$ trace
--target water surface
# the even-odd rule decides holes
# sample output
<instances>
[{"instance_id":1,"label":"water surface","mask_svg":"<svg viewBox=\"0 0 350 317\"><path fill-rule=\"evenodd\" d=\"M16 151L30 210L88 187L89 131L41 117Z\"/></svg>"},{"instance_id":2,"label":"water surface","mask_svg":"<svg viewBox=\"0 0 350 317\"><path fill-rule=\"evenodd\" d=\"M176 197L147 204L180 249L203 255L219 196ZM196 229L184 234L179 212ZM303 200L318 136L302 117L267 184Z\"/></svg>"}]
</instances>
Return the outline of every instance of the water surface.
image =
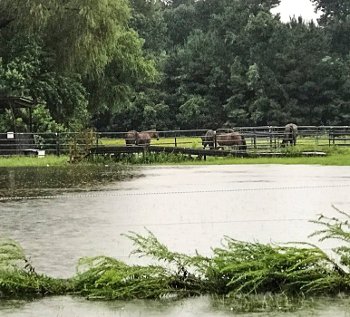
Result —
<instances>
[{"instance_id":1,"label":"water surface","mask_svg":"<svg viewBox=\"0 0 350 317\"><path fill-rule=\"evenodd\" d=\"M25 188L27 196L33 196L37 199L4 200L0 202L0 235L6 235L20 242L26 251L37 271L58 277L68 277L74 274L77 260L84 256L106 255L116 257L130 263L144 263L142 259L129 257L133 244L120 234L130 231L146 234L146 227L173 250L192 254L196 251L207 255L211 255L211 247L219 246L224 235L243 240L266 242L317 241L308 237L318 227L308 221L315 219L321 213L331 216L336 214L332 204L345 211L350 212L350 167L262 165L233 165L226 166L170 167L144 167L139 172L140 177L120 181L116 179L93 182L85 181L81 184L68 172L68 180L56 171L46 184L44 174L32 173L24 177L23 171L10 172L12 185L7 188L2 184L2 198L12 196L11 191ZM206 298L200 298L178 302L167 305L155 302L129 302L93 303L80 299L68 297L56 297L30 302L23 302L14 306L13 302L0 302L0 316L200 316L233 316L232 312L226 309L214 308ZM338 303L312 312L316 316L350 316L348 306ZM329 242L321 245L328 253L334 244ZM42 193L50 195L49 199L39 198ZM289 313L296 317L301 312ZM5 179L2 169L0 179Z\"/></svg>"}]
</instances>

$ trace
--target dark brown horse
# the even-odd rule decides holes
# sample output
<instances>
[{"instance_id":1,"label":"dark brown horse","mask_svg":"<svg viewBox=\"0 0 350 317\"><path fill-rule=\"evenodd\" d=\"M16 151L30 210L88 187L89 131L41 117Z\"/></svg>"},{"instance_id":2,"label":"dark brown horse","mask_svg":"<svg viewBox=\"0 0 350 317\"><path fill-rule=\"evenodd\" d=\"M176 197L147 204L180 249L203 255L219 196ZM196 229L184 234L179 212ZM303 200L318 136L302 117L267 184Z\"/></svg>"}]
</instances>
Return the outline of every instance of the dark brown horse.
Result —
<instances>
[{"instance_id":1,"label":"dark brown horse","mask_svg":"<svg viewBox=\"0 0 350 317\"><path fill-rule=\"evenodd\" d=\"M295 146L298 134L298 128L296 124L292 123L288 123L285 127L284 129L283 138L281 146L284 147L289 144Z\"/></svg>"},{"instance_id":2,"label":"dark brown horse","mask_svg":"<svg viewBox=\"0 0 350 317\"><path fill-rule=\"evenodd\" d=\"M205 136L200 139L202 139L202 143L204 150L208 145L210 149L214 149L215 147L215 141L219 147L230 146L238 146L239 151L240 150L244 150L244 152L247 148L246 142L244 136L237 132L223 133L222 132L216 133L216 132L212 130L208 130L205 135Z\"/></svg>"}]
</instances>

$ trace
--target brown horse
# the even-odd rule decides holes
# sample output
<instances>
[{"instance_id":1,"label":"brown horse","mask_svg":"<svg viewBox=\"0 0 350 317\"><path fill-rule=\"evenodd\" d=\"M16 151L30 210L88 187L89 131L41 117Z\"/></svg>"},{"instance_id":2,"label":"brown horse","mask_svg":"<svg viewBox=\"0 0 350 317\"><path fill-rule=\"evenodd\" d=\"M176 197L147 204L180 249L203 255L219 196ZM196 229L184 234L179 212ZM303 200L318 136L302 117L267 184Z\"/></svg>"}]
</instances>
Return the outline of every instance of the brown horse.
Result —
<instances>
[{"instance_id":1,"label":"brown horse","mask_svg":"<svg viewBox=\"0 0 350 317\"><path fill-rule=\"evenodd\" d=\"M145 133L150 134L148 135L152 138L157 138L155 139L159 140L159 133L155 130L146 130L148 131L143 131L140 133Z\"/></svg>"},{"instance_id":2,"label":"brown horse","mask_svg":"<svg viewBox=\"0 0 350 317\"><path fill-rule=\"evenodd\" d=\"M139 145L146 146L150 145L151 139L151 137L148 132L138 132L135 130L130 130L132 131L128 131L125 135L125 138L126 146Z\"/></svg>"},{"instance_id":3,"label":"brown horse","mask_svg":"<svg viewBox=\"0 0 350 317\"><path fill-rule=\"evenodd\" d=\"M285 126L284 131L283 138L281 146L284 147L289 144L295 146L298 134L298 128L296 124L292 123L289 123Z\"/></svg>"},{"instance_id":4,"label":"brown horse","mask_svg":"<svg viewBox=\"0 0 350 317\"><path fill-rule=\"evenodd\" d=\"M230 146L238 146L239 151L240 150L244 150L244 152L247 148L246 142L244 136L237 132L223 133L222 132L216 133L216 132L212 130L208 130L203 138L201 136L203 148L205 149L207 145L208 145L210 149L214 149L215 147L215 140L217 141L216 142L219 147Z\"/></svg>"},{"instance_id":5,"label":"brown horse","mask_svg":"<svg viewBox=\"0 0 350 317\"><path fill-rule=\"evenodd\" d=\"M135 130L130 130L132 131L128 131L125 135L125 138L126 146L129 146L136 145L137 135L138 137L138 132Z\"/></svg>"},{"instance_id":6,"label":"brown horse","mask_svg":"<svg viewBox=\"0 0 350 317\"><path fill-rule=\"evenodd\" d=\"M138 133L137 134L136 141L136 145L147 146L149 146L151 142L151 137L148 132L140 132Z\"/></svg>"},{"instance_id":7,"label":"brown horse","mask_svg":"<svg viewBox=\"0 0 350 317\"><path fill-rule=\"evenodd\" d=\"M225 146L238 146L238 149L246 151L247 147L246 142L244 136L237 132L232 132L228 133L221 133L216 135L216 140L218 145L222 147Z\"/></svg>"}]
</instances>

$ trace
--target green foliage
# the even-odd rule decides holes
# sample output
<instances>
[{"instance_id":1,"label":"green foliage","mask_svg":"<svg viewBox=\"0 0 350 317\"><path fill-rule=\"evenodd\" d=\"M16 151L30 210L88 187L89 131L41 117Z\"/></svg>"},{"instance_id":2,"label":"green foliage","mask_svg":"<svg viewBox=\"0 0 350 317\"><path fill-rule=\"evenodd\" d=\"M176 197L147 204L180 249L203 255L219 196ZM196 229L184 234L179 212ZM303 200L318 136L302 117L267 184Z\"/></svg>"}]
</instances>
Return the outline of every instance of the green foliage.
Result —
<instances>
[{"instance_id":1,"label":"green foliage","mask_svg":"<svg viewBox=\"0 0 350 317\"><path fill-rule=\"evenodd\" d=\"M248 294L255 293L262 293L274 290L273 292L280 292L291 295L302 292L315 294L324 292L325 286L330 293L336 293L349 287L348 282L341 273L335 270L334 264L323 251L315 247L306 245L302 247L296 247L264 245L257 243L248 243L226 238L226 243L225 248L219 248L214 250L214 271L219 272L219 278L227 281L226 288L226 292L235 294L240 293Z\"/></svg>"},{"instance_id":2,"label":"green foliage","mask_svg":"<svg viewBox=\"0 0 350 317\"><path fill-rule=\"evenodd\" d=\"M17 298L28 296L71 293L84 296L90 299L108 300L115 299L176 299L188 296L210 294L216 303L222 299L228 305L235 305L235 310L246 311L292 310L298 305L312 296L327 296L350 292L349 259L349 215L339 210L344 219L321 217L315 222L324 228L312 235L321 235L321 240L332 238L345 243L334 250L341 256L340 265L331 259L328 255L316 246L305 243L295 243L283 246L239 241L228 237L224 238L222 247L213 249L213 257L204 257L197 253L193 256L171 251L149 231L144 235L133 232L124 235L134 243L134 255L150 257L159 263L145 266L129 265L113 258L102 256L81 259L78 264L76 275L68 280L53 279L37 274L26 258L22 249L16 242L4 239L0 241L0 293L2 297Z\"/></svg>"},{"instance_id":3,"label":"green foliage","mask_svg":"<svg viewBox=\"0 0 350 317\"><path fill-rule=\"evenodd\" d=\"M7 51L4 51L4 57L1 63L0 59L0 95L5 96L22 96L31 98L38 103L38 108L34 109L33 116L35 132L49 132L55 129L54 131L62 131L64 126L67 128L77 128L85 125L89 117L87 110L87 94L83 86L79 81L79 76L62 76L51 70L51 60L42 47L43 43L35 37L24 38L21 34L6 43ZM16 120L15 127L11 127L16 131L28 132L29 117L27 111L20 109L10 114L12 116L10 125L14 126L13 117L14 115ZM2 119L9 122L7 114L7 119Z\"/></svg>"},{"instance_id":4,"label":"green foliage","mask_svg":"<svg viewBox=\"0 0 350 317\"><path fill-rule=\"evenodd\" d=\"M58 124L52 117L48 109L43 105L39 105L33 109L32 115L32 119L33 131L38 133L55 132L62 132L66 130L63 124ZM0 116L0 131L7 131L26 132L30 131L29 123L30 121L29 116L29 112L23 109L15 110L15 121L11 110L7 109Z\"/></svg>"},{"instance_id":5,"label":"green foliage","mask_svg":"<svg viewBox=\"0 0 350 317\"><path fill-rule=\"evenodd\" d=\"M162 54L167 44L167 38L166 34L167 30L167 26L164 19L163 10L164 4L159 0L148 1L142 0L130 0L132 11L133 9L131 20L131 27L137 31L139 35L145 42L143 47L148 53L152 55L156 58L158 54Z\"/></svg>"},{"instance_id":6,"label":"green foliage","mask_svg":"<svg viewBox=\"0 0 350 317\"><path fill-rule=\"evenodd\" d=\"M157 260L163 261L169 264L173 264L175 269L178 271L185 270L189 269L190 266L196 267L199 262L209 260L197 254L194 258L185 254L176 252L170 251L167 246L159 242L155 235L151 232L147 230L148 236L143 236L134 232L130 232L129 234L124 234L127 238L133 241L135 248L131 254L137 255L140 257L146 256L150 256Z\"/></svg>"},{"instance_id":7,"label":"green foliage","mask_svg":"<svg viewBox=\"0 0 350 317\"><path fill-rule=\"evenodd\" d=\"M270 9L278 5L280 1L220 1L181 1L171 2L163 8L164 20L168 27L168 44L164 44L167 54L161 65L164 75L160 87L164 100L178 120L171 127L190 128L207 126L213 128L228 124L232 126L263 125L282 125L286 122L294 121L300 125L345 124L349 116L349 98L343 87L347 87L348 77L348 43L347 38L350 28L345 20L335 22L326 29L298 18L284 24L270 13ZM329 10L335 17L341 11L348 12L343 1L337 1L335 5L321 0L321 8L329 6ZM329 72L324 72L326 67L323 61L326 56L331 56L333 63ZM192 96L205 101L201 103L193 103ZM333 76L338 63L343 67L336 72L339 76ZM343 57L336 62L336 58L340 53ZM191 99L191 107L186 104Z\"/></svg>"},{"instance_id":8,"label":"green foliage","mask_svg":"<svg viewBox=\"0 0 350 317\"><path fill-rule=\"evenodd\" d=\"M117 40L123 33L127 27L127 22L129 18L129 9L125 0L92 0L88 1L70 0L64 1L64 5L59 1L55 0L14 1L8 1L6 0L1 2L0 11L2 11L5 17L12 20L7 31L12 32L19 29L28 34L37 34L45 40L45 46L51 51L55 52L56 58L56 66L61 70L67 70L84 74L98 72L104 69L111 59L112 54L116 49Z\"/></svg>"},{"instance_id":9,"label":"green foliage","mask_svg":"<svg viewBox=\"0 0 350 317\"><path fill-rule=\"evenodd\" d=\"M171 1L123 0L67 0L63 2L56 0L1 0L0 8L0 94L32 97L46 106L53 120L69 129L82 129L90 123L99 130L159 129L218 128L223 126L278 125L295 122L299 125L346 125L350 117L349 37L350 31L350 8L347 0L311 0L322 13L318 24L305 22L302 18L293 18L287 23L282 23L279 17L271 14L271 9L279 5L280 0L175 0Z\"/></svg>"},{"instance_id":10,"label":"green foliage","mask_svg":"<svg viewBox=\"0 0 350 317\"><path fill-rule=\"evenodd\" d=\"M203 112L207 109L206 100L200 96L192 96L182 105L181 105L179 109L179 113L176 118L183 128L187 129L191 129L195 128L197 129L201 128L206 125L205 120L205 115Z\"/></svg>"},{"instance_id":11,"label":"green foliage","mask_svg":"<svg viewBox=\"0 0 350 317\"><path fill-rule=\"evenodd\" d=\"M0 3L0 57L4 58L0 65L0 94L31 97L47 106L54 120L70 129L81 129L87 125L91 115L99 118L100 113L113 113L119 107L129 101L137 85L153 80L156 75L153 60L145 57L142 48L143 43L136 32L129 27L130 11L126 0L92 0L88 1L68 0L63 4L58 0L10 1L5 0Z\"/></svg>"},{"instance_id":12,"label":"green foliage","mask_svg":"<svg viewBox=\"0 0 350 317\"><path fill-rule=\"evenodd\" d=\"M321 215L318 220L313 222L319 225L322 225L324 229L315 232L310 236L321 236L320 241L322 241L330 239L334 239L338 241L341 241L346 244L346 245L332 249L340 258L340 262L339 271L343 271L350 272L350 215L344 212L333 206L333 208L344 218L342 219L335 217L330 218L326 216ZM341 266L345 266L344 270Z\"/></svg>"},{"instance_id":13,"label":"green foliage","mask_svg":"<svg viewBox=\"0 0 350 317\"><path fill-rule=\"evenodd\" d=\"M128 155L128 154L118 156L118 157L115 158L120 162L126 163L129 164L150 164L173 163L179 163L193 161L194 159L190 156L185 155L183 154L161 153L147 153L145 154L132 154Z\"/></svg>"},{"instance_id":14,"label":"green foliage","mask_svg":"<svg viewBox=\"0 0 350 317\"><path fill-rule=\"evenodd\" d=\"M63 135L67 139L63 143L68 141L69 151L69 163L76 163L81 161L89 157L90 152L91 148L96 146L98 143L98 134L94 130L90 129L86 129L78 133ZM92 160L97 164L98 160L93 158Z\"/></svg>"},{"instance_id":15,"label":"green foliage","mask_svg":"<svg viewBox=\"0 0 350 317\"><path fill-rule=\"evenodd\" d=\"M317 10L321 10L323 14L320 19L321 23L326 23L333 19L345 20L350 14L350 5L348 1L346 0L311 0L316 6Z\"/></svg>"},{"instance_id":16,"label":"green foliage","mask_svg":"<svg viewBox=\"0 0 350 317\"><path fill-rule=\"evenodd\" d=\"M74 288L77 289L79 294L86 296L90 299L130 299L134 298L145 299L158 299L162 296L170 295L174 291L169 286L172 280L165 268L157 266L149 266L145 267L137 266L129 266L122 262L112 258L104 257L97 257L93 258L84 258L79 261L78 274L74 282Z\"/></svg>"},{"instance_id":17,"label":"green foliage","mask_svg":"<svg viewBox=\"0 0 350 317\"><path fill-rule=\"evenodd\" d=\"M30 262L26 257L23 250L19 244L12 240L2 238L0 241L0 298L19 298L39 296L54 294L58 295L68 291L70 286L68 282L63 280L56 280L36 273Z\"/></svg>"},{"instance_id":18,"label":"green foliage","mask_svg":"<svg viewBox=\"0 0 350 317\"><path fill-rule=\"evenodd\" d=\"M340 292L350 290L350 282L349 275L339 268L321 249L309 244L299 244L295 246L276 246L244 242L225 237L223 247L213 249L213 258L208 258L198 255L190 257L183 254L169 251L167 247L160 243L152 233L148 232L148 236L145 237L135 233L126 236L132 240L136 246L135 254L150 256L158 260L166 262L186 272L195 279L201 278L201 291L218 294L229 294L233 296L240 294L263 294L267 292L280 293L292 296L302 293L310 295L322 295L325 291L329 294L336 294ZM344 252L344 246L340 249Z\"/></svg>"},{"instance_id":19,"label":"green foliage","mask_svg":"<svg viewBox=\"0 0 350 317\"><path fill-rule=\"evenodd\" d=\"M25 262L27 261L25 256L24 251L20 245L14 241L9 239L1 238L0 241L0 268L3 270L15 270L21 267L25 267Z\"/></svg>"}]
</instances>

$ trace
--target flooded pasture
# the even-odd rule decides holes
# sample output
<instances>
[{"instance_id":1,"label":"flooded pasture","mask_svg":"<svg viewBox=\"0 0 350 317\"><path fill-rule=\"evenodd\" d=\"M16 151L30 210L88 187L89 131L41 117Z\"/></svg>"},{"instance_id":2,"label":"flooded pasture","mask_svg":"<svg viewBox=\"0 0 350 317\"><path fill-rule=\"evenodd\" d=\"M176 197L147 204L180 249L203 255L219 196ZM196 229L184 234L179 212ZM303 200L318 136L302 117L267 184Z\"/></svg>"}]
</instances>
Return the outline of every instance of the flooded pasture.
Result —
<instances>
[{"instance_id":1,"label":"flooded pasture","mask_svg":"<svg viewBox=\"0 0 350 317\"><path fill-rule=\"evenodd\" d=\"M193 254L196 250L205 255L211 255L211 247L219 246L224 235L241 240L282 243L292 241L304 241L319 243L308 235L319 228L308 220L314 220L322 213L330 216L336 213L332 206L350 212L350 167L278 165L232 165L225 166L145 167L136 172L142 177L123 178L126 174L113 178L114 173L108 166L96 171L83 169L65 172L49 168L43 170L29 169L0 169L0 235L14 239L22 245L37 271L57 277L73 276L78 259L85 256L105 255L115 257L129 263L141 263L145 260L129 256L132 249L132 243L120 234L130 231L146 234L146 228L151 231L172 250ZM153 301L111 302L90 302L83 299L64 296L31 301L0 301L0 316L176 316L233 316L231 309L214 306L206 296L167 304ZM312 311L313 316L350 316L349 302L340 301L329 304L320 303L319 308ZM331 252L332 242L320 244L327 252ZM303 316L306 312L284 313L284 316ZM12 201L11 197L27 197Z\"/></svg>"}]
</instances>

